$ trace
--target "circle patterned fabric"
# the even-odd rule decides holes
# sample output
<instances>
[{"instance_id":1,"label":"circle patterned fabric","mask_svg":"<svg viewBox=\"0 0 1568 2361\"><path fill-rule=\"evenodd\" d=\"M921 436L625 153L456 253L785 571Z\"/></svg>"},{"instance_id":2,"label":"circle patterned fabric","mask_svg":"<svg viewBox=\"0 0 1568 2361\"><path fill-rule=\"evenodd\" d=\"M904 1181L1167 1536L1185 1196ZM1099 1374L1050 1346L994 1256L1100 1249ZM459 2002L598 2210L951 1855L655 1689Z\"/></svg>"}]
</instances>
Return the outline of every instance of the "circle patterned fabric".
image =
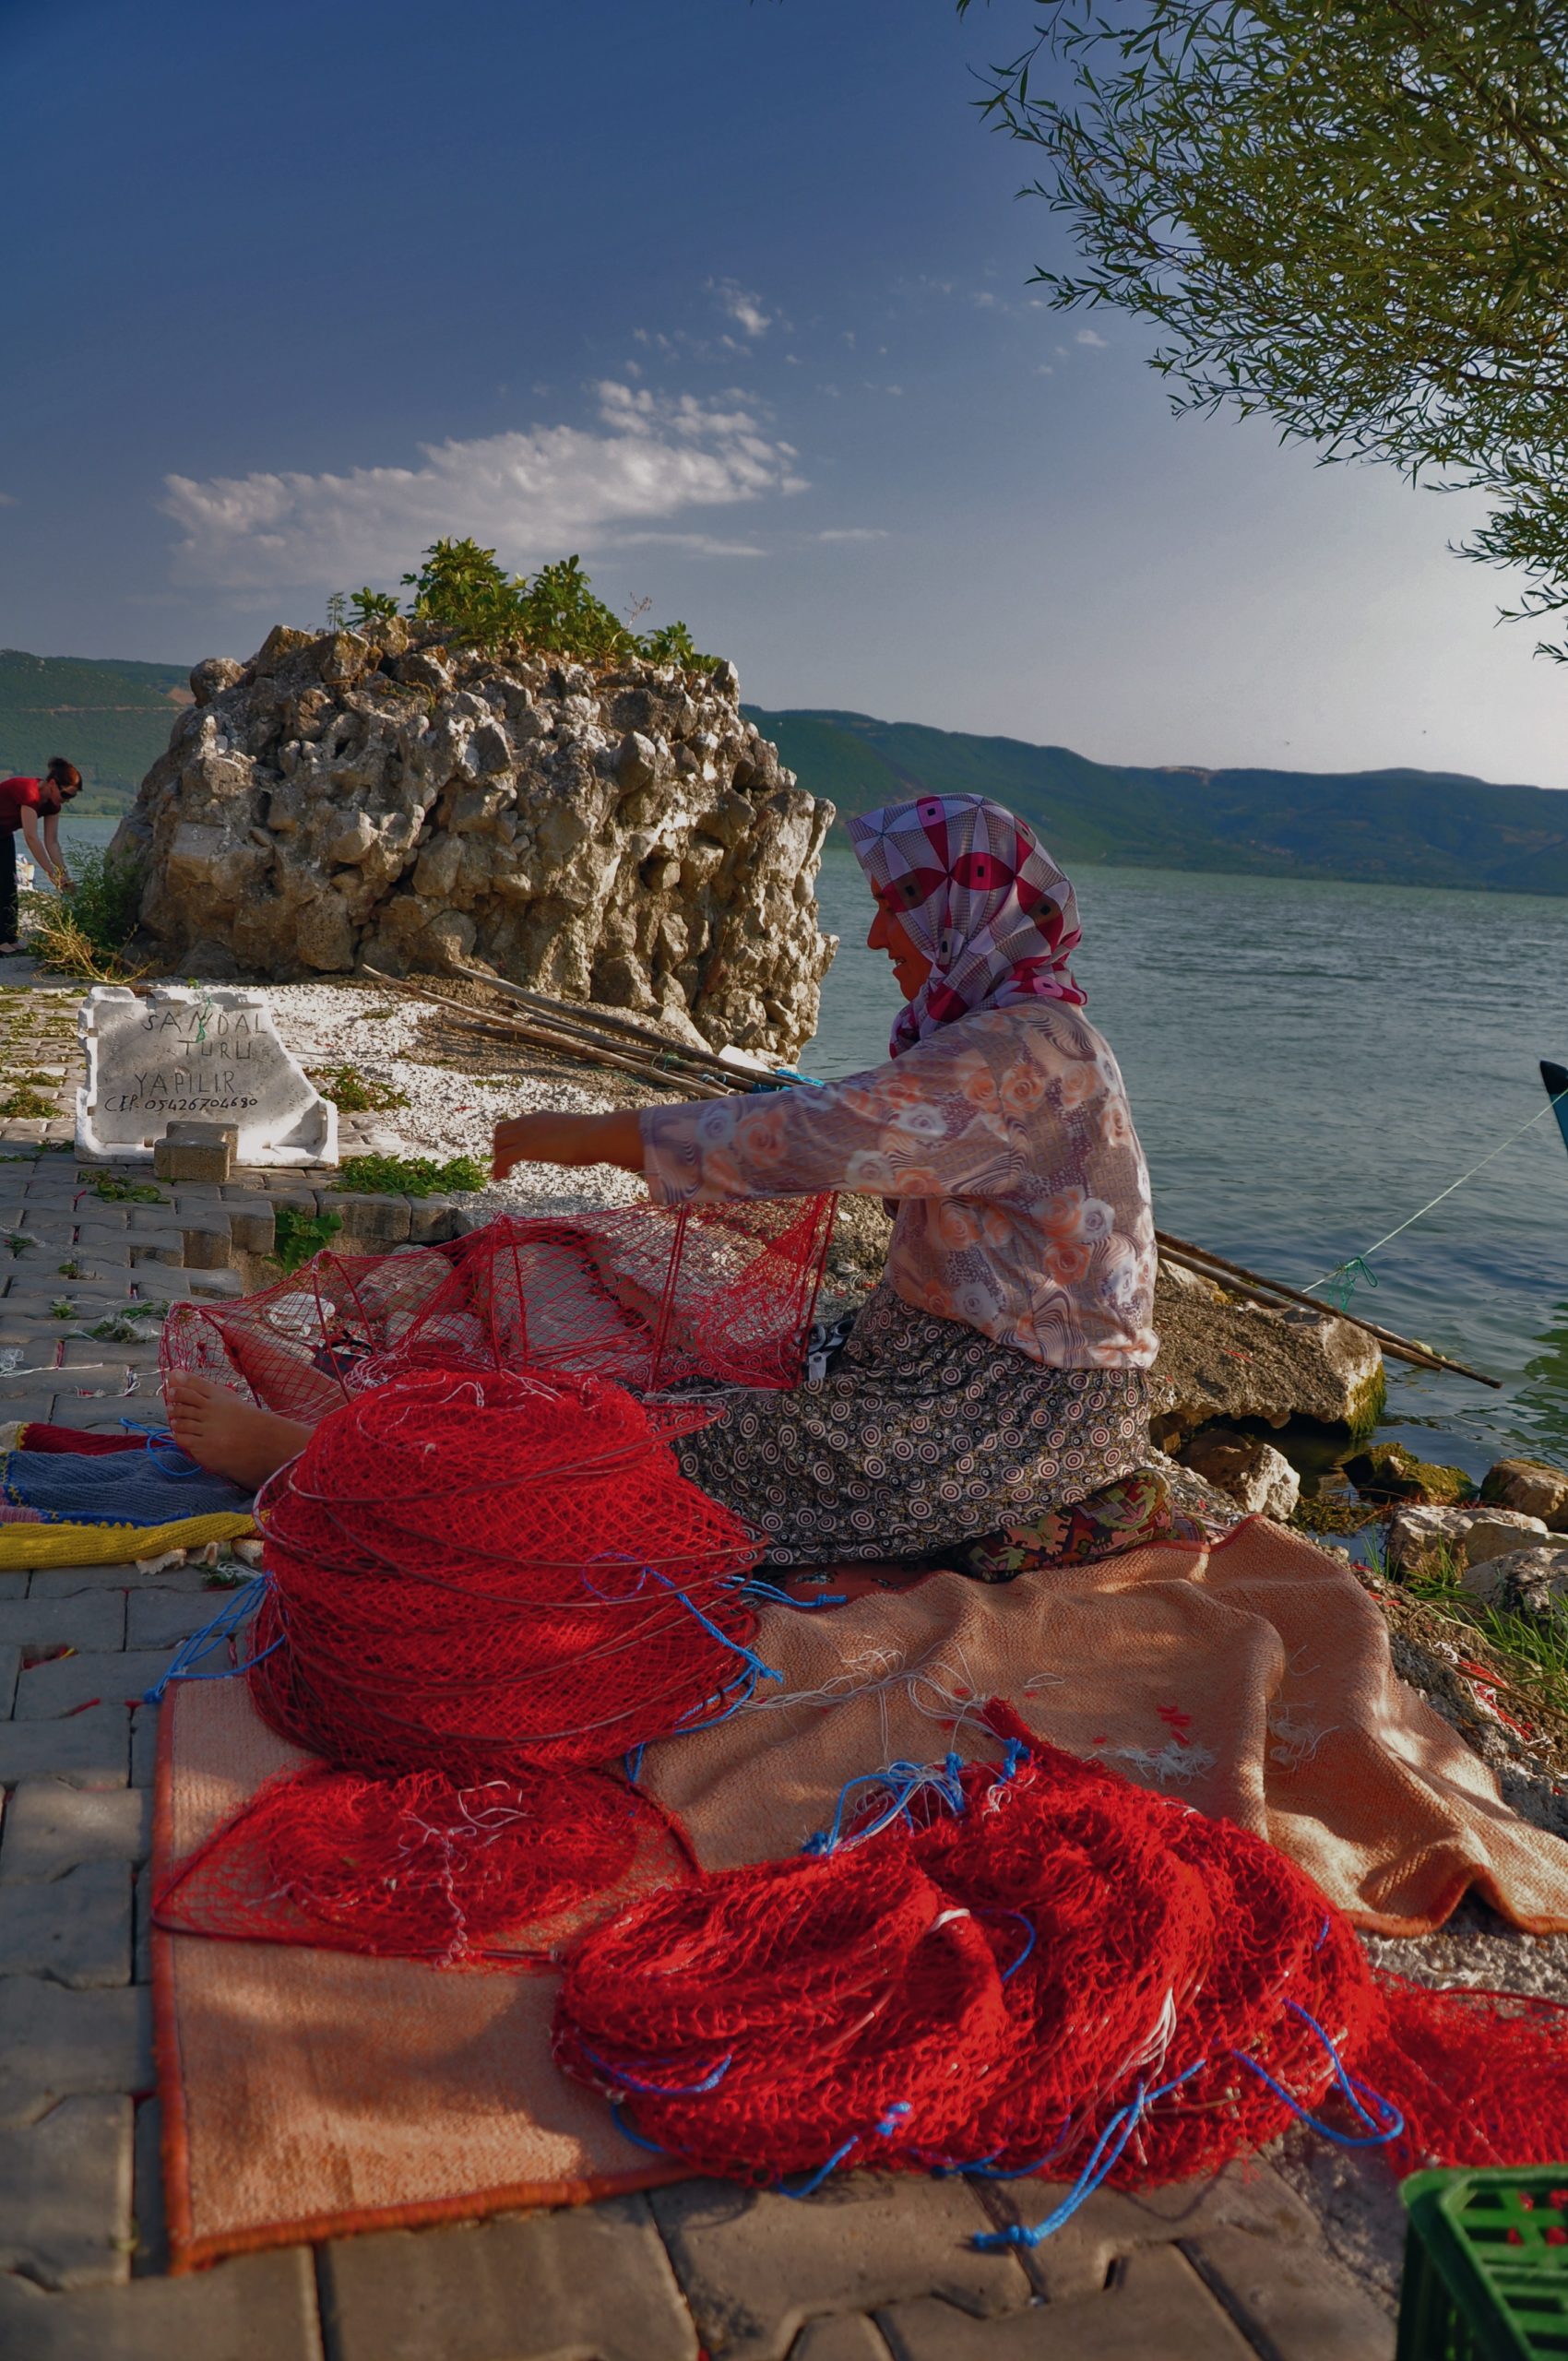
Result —
<instances>
[{"instance_id":1,"label":"circle patterned fabric","mask_svg":"<svg viewBox=\"0 0 1568 2361\"><path fill-rule=\"evenodd\" d=\"M918 1556L990 1535L1029 1512L1071 1505L1134 1470L1147 1453L1148 1380L1141 1369L1051 1369L960 1323L917 1311L884 1283L870 1298L827 1376L785 1394L734 1391L718 1422L676 1445L683 1470L709 1494L764 1535L767 1560L781 1564Z\"/></svg>"}]
</instances>

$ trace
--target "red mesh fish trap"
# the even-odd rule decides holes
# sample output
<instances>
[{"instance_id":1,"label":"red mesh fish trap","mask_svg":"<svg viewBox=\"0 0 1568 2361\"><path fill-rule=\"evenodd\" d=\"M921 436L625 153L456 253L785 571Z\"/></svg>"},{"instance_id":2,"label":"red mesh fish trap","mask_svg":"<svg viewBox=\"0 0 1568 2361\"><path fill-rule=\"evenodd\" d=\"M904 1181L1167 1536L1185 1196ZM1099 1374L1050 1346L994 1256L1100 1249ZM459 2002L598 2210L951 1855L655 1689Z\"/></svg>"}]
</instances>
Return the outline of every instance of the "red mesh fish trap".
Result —
<instances>
[{"instance_id":1,"label":"red mesh fish trap","mask_svg":"<svg viewBox=\"0 0 1568 2361\"><path fill-rule=\"evenodd\" d=\"M323 1944L437 1959L537 1955L574 1923L686 1868L682 1843L655 1808L598 1765L732 1710L767 1671L748 1647L756 1619L742 1590L757 1548L745 1528L682 1474L669 1438L702 1423L702 1406L646 1404L599 1378L449 1369L417 1370L355 1396L325 1418L259 1498L266 1584L251 1627L247 1678L258 1711L272 1728L320 1759L315 1767L267 1788L159 1890L160 1923L188 1931Z\"/></svg>"},{"instance_id":2,"label":"red mesh fish trap","mask_svg":"<svg viewBox=\"0 0 1568 2361\"><path fill-rule=\"evenodd\" d=\"M428 1960L444 1966L539 1961L599 1915L692 1872L683 1843L657 1809L619 1780L591 1772L527 1771L466 1786L433 1770L384 1780L317 1764L276 1777L160 1884L156 1899L157 1921L168 1930Z\"/></svg>"},{"instance_id":3,"label":"red mesh fish trap","mask_svg":"<svg viewBox=\"0 0 1568 2361\"><path fill-rule=\"evenodd\" d=\"M832 1226L835 1199L820 1196L675 1209L644 1204L567 1217L504 1216L446 1246L357 1258L324 1252L300 1272L238 1303L176 1306L163 1330L163 1371L196 1371L245 1394L266 1409L311 1423L360 1390L417 1367L535 1368L612 1379L643 1394L706 1382L782 1389L798 1382Z\"/></svg>"},{"instance_id":4,"label":"red mesh fish trap","mask_svg":"<svg viewBox=\"0 0 1568 2361\"><path fill-rule=\"evenodd\" d=\"M268 1483L257 1503L268 1585L253 1629L250 1684L260 1713L279 1732L338 1764L391 1776L436 1765L460 1782L547 1762L599 1763L724 1710L757 1676L748 1646L755 1620L736 1580L754 1563L757 1547L742 1525L683 1476L667 1439L703 1414L646 1406L600 1380L451 1370L410 1374L357 1396L317 1426L304 1451Z\"/></svg>"},{"instance_id":5,"label":"red mesh fish trap","mask_svg":"<svg viewBox=\"0 0 1568 2361\"><path fill-rule=\"evenodd\" d=\"M610 2099L629 2135L702 2171L744 2180L859 2165L1073 2180L1068 2196L1039 2226L1000 2233L992 2243L1032 2243L1060 2224L1100 2180L1138 2187L1208 2173L1265 2144L1297 2117L1347 2147L1384 2147L1402 2164L1550 2161L1568 2136L1568 2019L1562 2011L1494 1995L1437 1993L1375 1975L1348 1923L1282 1854L1231 1824L1206 1819L1029 1738L1004 1706L988 1715L1007 1742L1004 1765L899 1766L865 1783L866 1806L816 1844L823 1858L720 1873L635 1904L575 1945L557 2001L554 2047L561 2065Z\"/></svg>"}]
</instances>

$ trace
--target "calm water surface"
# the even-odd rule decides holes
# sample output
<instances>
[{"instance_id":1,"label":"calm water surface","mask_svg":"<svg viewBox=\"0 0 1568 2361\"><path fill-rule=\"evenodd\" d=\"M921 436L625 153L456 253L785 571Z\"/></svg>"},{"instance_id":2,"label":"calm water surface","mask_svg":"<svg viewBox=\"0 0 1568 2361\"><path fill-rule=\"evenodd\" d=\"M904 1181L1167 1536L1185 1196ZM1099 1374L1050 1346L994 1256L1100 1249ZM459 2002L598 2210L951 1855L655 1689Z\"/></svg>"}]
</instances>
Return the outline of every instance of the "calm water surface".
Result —
<instances>
[{"instance_id":1,"label":"calm water surface","mask_svg":"<svg viewBox=\"0 0 1568 2361\"><path fill-rule=\"evenodd\" d=\"M1543 1054L1568 1062L1568 899L1091 868L1075 879L1086 940L1073 966L1121 1062L1151 1169L1159 1227L1298 1286L1372 1244L1546 1103L1536 1063ZM1503 1393L1390 1363L1392 1432L1478 1475L1503 1450L1526 1448L1568 1463L1568 1157L1550 1112L1462 1189L1373 1260L1379 1287L1359 1294L1356 1309L1501 1377ZM826 925L844 941L825 989L821 1028L800 1064L828 1078L883 1059L895 998L886 959L862 948L870 906L852 854L836 845L826 859L820 890Z\"/></svg>"}]
</instances>

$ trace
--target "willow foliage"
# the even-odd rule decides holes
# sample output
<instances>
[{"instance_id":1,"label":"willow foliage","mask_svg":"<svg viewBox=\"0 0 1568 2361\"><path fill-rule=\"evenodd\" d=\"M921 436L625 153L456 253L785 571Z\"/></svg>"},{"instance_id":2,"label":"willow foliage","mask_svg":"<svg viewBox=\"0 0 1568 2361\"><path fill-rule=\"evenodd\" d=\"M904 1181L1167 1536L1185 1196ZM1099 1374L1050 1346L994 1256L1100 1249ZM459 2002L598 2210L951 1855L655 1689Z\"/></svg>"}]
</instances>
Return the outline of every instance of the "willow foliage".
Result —
<instances>
[{"instance_id":1,"label":"willow foliage","mask_svg":"<svg viewBox=\"0 0 1568 2361\"><path fill-rule=\"evenodd\" d=\"M983 107L999 128L1045 153L1033 188L1067 223L1084 267L1036 274L1058 308L1107 304L1161 331L1152 363L1171 380L1176 409L1265 414L1326 460L1379 459L1441 488L1477 488L1489 497L1490 521L1460 547L1468 557L1521 569L1531 578L1516 614L1547 617L1568 604L1568 0L1039 0L1036 35L1023 53L993 70Z\"/></svg>"}]
</instances>

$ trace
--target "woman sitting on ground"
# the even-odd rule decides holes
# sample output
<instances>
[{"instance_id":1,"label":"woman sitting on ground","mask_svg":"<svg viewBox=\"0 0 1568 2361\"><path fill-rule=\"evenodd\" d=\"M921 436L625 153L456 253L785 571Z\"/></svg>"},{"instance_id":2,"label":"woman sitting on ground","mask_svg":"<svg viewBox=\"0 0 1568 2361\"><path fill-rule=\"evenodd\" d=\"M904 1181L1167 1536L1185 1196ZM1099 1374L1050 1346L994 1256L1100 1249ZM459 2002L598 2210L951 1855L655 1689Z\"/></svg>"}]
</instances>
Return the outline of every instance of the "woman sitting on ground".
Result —
<instances>
[{"instance_id":1,"label":"woman sitting on ground","mask_svg":"<svg viewBox=\"0 0 1568 2361\"><path fill-rule=\"evenodd\" d=\"M681 1204L849 1190L889 1200L897 1212L885 1275L825 1375L790 1393L733 1391L721 1418L678 1447L688 1475L766 1536L767 1560L783 1565L960 1552L992 1577L1087 1542L1067 1513L1099 1494L1099 1534L1134 1533L1149 1520L1152 1487L1114 1489L1146 1459L1155 1246L1147 1178L1114 1056L1081 1013L1085 997L1065 964L1080 935L1073 889L1023 822L985 799L958 795L899 803L847 824L877 906L867 942L889 955L903 999L887 1064L831 1085L599 1115L529 1113L496 1126L493 1166L499 1179L519 1162L617 1166L644 1175L655 1202ZM255 1482L302 1442L304 1430L245 1409L199 1380L172 1380L168 1406L174 1435L199 1462Z\"/></svg>"}]
</instances>

